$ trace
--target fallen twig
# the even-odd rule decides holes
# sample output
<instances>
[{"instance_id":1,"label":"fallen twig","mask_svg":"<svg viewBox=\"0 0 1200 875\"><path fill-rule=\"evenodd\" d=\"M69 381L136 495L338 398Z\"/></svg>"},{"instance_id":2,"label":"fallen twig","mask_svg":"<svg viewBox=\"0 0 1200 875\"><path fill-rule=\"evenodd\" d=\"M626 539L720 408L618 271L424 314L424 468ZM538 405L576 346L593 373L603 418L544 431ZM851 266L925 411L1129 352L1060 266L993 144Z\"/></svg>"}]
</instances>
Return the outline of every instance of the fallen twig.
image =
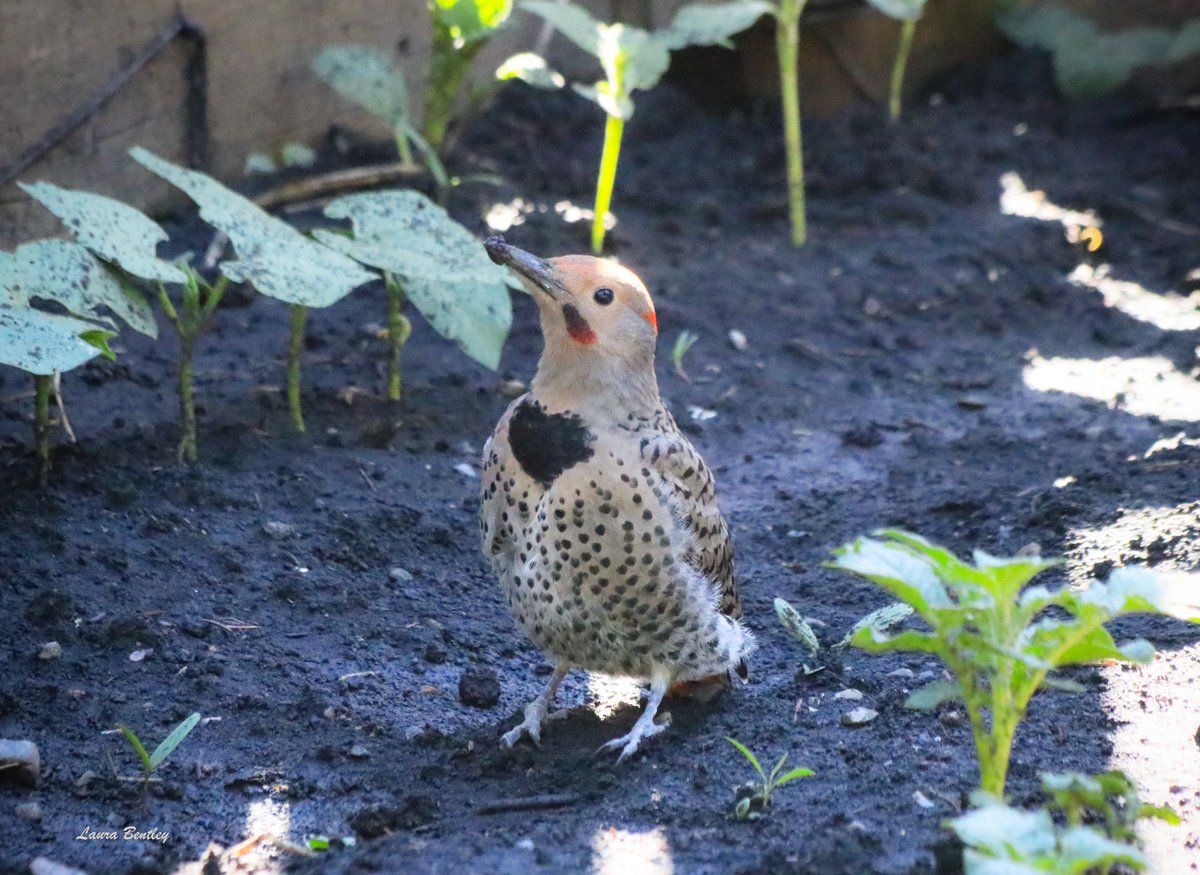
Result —
<instances>
[{"instance_id":1,"label":"fallen twig","mask_svg":"<svg viewBox=\"0 0 1200 875\"><path fill-rule=\"evenodd\" d=\"M479 813L488 814L522 811L544 810L570 806L579 802L580 797L576 794L542 794L534 796L509 798L496 800L482 804L478 809Z\"/></svg>"}]
</instances>

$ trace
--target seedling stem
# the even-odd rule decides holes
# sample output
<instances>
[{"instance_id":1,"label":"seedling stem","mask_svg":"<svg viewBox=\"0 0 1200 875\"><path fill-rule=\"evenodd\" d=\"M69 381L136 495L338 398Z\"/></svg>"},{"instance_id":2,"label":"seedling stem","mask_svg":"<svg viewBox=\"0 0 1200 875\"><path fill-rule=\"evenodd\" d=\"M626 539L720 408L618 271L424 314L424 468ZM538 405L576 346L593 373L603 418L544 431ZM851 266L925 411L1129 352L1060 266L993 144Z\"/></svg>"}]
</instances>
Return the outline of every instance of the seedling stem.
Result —
<instances>
[{"instance_id":1,"label":"seedling stem","mask_svg":"<svg viewBox=\"0 0 1200 875\"><path fill-rule=\"evenodd\" d=\"M889 113L891 122L895 122L901 117L901 101L904 78L915 31L917 19L904 19L902 24L898 48L891 75L890 84Z\"/></svg>"},{"instance_id":2,"label":"seedling stem","mask_svg":"<svg viewBox=\"0 0 1200 875\"><path fill-rule=\"evenodd\" d=\"M387 327L389 347L388 390L388 400L399 401L402 395L401 355L403 346L411 334L411 323L401 312L406 300L404 290L398 279L392 273L385 273L385 284L388 295L388 320Z\"/></svg>"},{"instance_id":3,"label":"seedling stem","mask_svg":"<svg viewBox=\"0 0 1200 875\"><path fill-rule=\"evenodd\" d=\"M606 232L605 221L611 203L619 157L625 119L609 113L606 117L605 135L597 186L592 233L592 251L598 256L602 251Z\"/></svg>"},{"instance_id":4,"label":"seedling stem","mask_svg":"<svg viewBox=\"0 0 1200 875\"><path fill-rule=\"evenodd\" d=\"M35 399L34 434L36 450L40 464L39 471L40 482L44 485L48 476L50 464L50 452L48 410L53 378L49 375L34 375Z\"/></svg>"},{"instance_id":5,"label":"seedling stem","mask_svg":"<svg viewBox=\"0 0 1200 875\"><path fill-rule=\"evenodd\" d=\"M301 404L300 385L301 376L300 369L300 357L303 347L304 331L308 308L295 303L291 308L291 333L288 352L287 367L287 397L294 427L300 434L306 431Z\"/></svg>"},{"instance_id":6,"label":"seedling stem","mask_svg":"<svg viewBox=\"0 0 1200 875\"><path fill-rule=\"evenodd\" d=\"M807 0L782 0L777 15L778 23L776 32L785 132L789 210L791 225L791 242L797 248L806 242L806 225L801 122L799 96L798 65L801 15Z\"/></svg>"}]
</instances>

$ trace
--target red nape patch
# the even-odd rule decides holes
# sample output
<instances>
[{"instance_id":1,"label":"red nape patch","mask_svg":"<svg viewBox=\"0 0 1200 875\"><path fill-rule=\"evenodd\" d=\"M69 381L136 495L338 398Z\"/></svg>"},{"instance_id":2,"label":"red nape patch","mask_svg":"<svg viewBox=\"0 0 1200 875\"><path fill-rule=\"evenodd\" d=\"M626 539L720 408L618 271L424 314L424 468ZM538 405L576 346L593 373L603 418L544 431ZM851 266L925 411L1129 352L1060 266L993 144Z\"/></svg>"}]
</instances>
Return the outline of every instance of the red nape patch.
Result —
<instances>
[{"instance_id":1,"label":"red nape patch","mask_svg":"<svg viewBox=\"0 0 1200 875\"><path fill-rule=\"evenodd\" d=\"M642 317L653 327L656 336L659 330L657 322L655 310L651 310Z\"/></svg>"},{"instance_id":2,"label":"red nape patch","mask_svg":"<svg viewBox=\"0 0 1200 875\"><path fill-rule=\"evenodd\" d=\"M574 306L568 304L563 306L563 311L568 333L576 342L586 345L594 344L598 338L586 320L582 317Z\"/></svg>"}]
</instances>

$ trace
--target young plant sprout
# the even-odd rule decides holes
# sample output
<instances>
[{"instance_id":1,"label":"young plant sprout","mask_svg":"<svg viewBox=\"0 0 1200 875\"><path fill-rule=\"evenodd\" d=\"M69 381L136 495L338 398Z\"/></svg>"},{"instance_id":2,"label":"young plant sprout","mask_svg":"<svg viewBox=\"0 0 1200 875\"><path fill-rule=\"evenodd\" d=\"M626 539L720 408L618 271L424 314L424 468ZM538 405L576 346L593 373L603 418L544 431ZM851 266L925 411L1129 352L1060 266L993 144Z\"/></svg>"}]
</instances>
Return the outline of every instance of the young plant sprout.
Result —
<instances>
[{"instance_id":1,"label":"young plant sprout","mask_svg":"<svg viewBox=\"0 0 1200 875\"><path fill-rule=\"evenodd\" d=\"M433 46L426 94L423 129L424 139L435 153L443 154L447 135L465 78L477 54L506 22L512 10L512 0L427 0L433 26ZM479 100L472 95L472 104L478 104Z\"/></svg>"},{"instance_id":2,"label":"young plant sprout","mask_svg":"<svg viewBox=\"0 0 1200 875\"><path fill-rule=\"evenodd\" d=\"M174 165L137 146L129 152L135 160L189 195L199 208L201 217L228 236L239 258L220 264L221 275L232 282L248 282L263 294L289 304L291 312L291 325L287 361L287 399L294 427L300 432L305 432L300 390L300 359L308 308L331 306L355 288L375 278L354 261L314 241L206 175ZM221 296L215 283L206 302ZM207 304L197 303L201 315Z\"/></svg>"},{"instance_id":3,"label":"young plant sprout","mask_svg":"<svg viewBox=\"0 0 1200 875\"><path fill-rule=\"evenodd\" d=\"M71 266L92 258L85 248L63 241L42 241L19 247L15 253L0 252L0 364L16 367L32 376L34 388L34 444L39 463L39 477L44 484L50 468L49 403L57 375L73 369L98 355L115 358L106 341L116 335L87 311L92 309L78 299L78 293L87 288L86 273L72 277ZM33 298L55 301L73 312L69 315L50 313L32 306ZM72 308L82 304L85 314L77 314Z\"/></svg>"},{"instance_id":4,"label":"young plant sprout","mask_svg":"<svg viewBox=\"0 0 1200 875\"><path fill-rule=\"evenodd\" d=\"M1134 612L1160 613L1159 587L1155 576L1141 568L1117 569L1105 583L1094 582L1084 591L1025 586L1036 574L1062 563L1037 557L997 558L976 550L973 565L961 561L951 553L915 535L897 530L880 531L881 540L863 537L839 549L829 567L849 571L870 580L917 611L930 630L905 630L892 634L867 626L854 633L851 644L872 652L915 651L938 656L955 679L934 681L910 694L905 707L927 711L948 700L961 699L966 706L978 755L982 790L999 801L1003 796L1014 736L1034 693L1042 687L1079 691L1079 684L1049 676L1055 668L1110 659L1147 665L1154 657L1154 647L1140 639L1118 647L1104 625L1115 617Z\"/></svg>"},{"instance_id":5,"label":"young plant sprout","mask_svg":"<svg viewBox=\"0 0 1200 875\"><path fill-rule=\"evenodd\" d=\"M415 191L384 191L351 195L332 201L324 211L328 218L351 221L352 234L323 230L315 231L316 239L330 248L383 273L388 296L388 398L397 402L401 396L401 350L413 328L401 310L410 301L440 335L456 342L468 356L494 370L499 365L500 353L512 321L507 271L491 263L476 237L425 196Z\"/></svg>"},{"instance_id":6,"label":"young plant sprout","mask_svg":"<svg viewBox=\"0 0 1200 875\"><path fill-rule=\"evenodd\" d=\"M769 4L760 0L739 0L708 5L687 5L679 9L669 27L651 32L621 23L606 24L595 21L582 7L550 0L527 0L519 7L543 18L582 50L598 59L605 77L591 86L574 85L575 91L598 105L606 114L605 136L598 176L591 240L593 253L601 254L606 231L605 221L612 199L624 126L634 111L632 92L654 87L669 68L671 51L698 45L729 45L730 38L772 10ZM544 59L526 52L509 59L496 71L499 79L519 78L539 87L561 87L565 79L548 68Z\"/></svg>"},{"instance_id":7,"label":"young plant sprout","mask_svg":"<svg viewBox=\"0 0 1200 875\"><path fill-rule=\"evenodd\" d=\"M897 53L894 61L889 84L889 119L895 123L901 116L903 83L917 23L923 13L927 0L867 0L871 5L884 14L901 22L901 29Z\"/></svg>"},{"instance_id":8,"label":"young plant sprout","mask_svg":"<svg viewBox=\"0 0 1200 875\"><path fill-rule=\"evenodd\" d=\"M735 816L740 820L755 819L760 818L770 804L771 793L778 788L799 779L811 776L815 773L809 768L798 767L782 773L788 754L783 753L769 774L765 772L756 756L743 744L731 737L726 737L727 741L737 749L753 768L759 777L759 782L748 785L751 791L749 795L741 795L735 806Z\"/></svg>"},{"instance_id":9,"label":"young plant sprout","mask_svg":"<svg viewBox=\"0 0 1200 875\"><path fill-rule=\"evenodd\" d=\"M400 159L406 166L414 163L413 146L420 152L429 171L440 189L448 188L450 182L436 148L418 133L412 119L406 82L403 73L388 55L368 45L327 47L313 60L312 69L318 76L343 97L357 105L384 123L392 133Z\"/></svg>"},{"instance_id":10,"label":"young plant sprout","mask_svg":"<svg viewBox=\"0 0 1200 875\"><path fill-rule=\"evenodd\" d=\"M1042 773L1042 786L1050 800L1043 808L1023 812L985 794L974 798L977 808L945 823L965 844L964 861L967 875L991 873L1112 873L1118 865L1134 871L1146 870L1148 862L1139 847L1134 827L1138 820L1151 818L1178 825L1180 818L1169 808L1142 804L1134 785L1123 773L1116 771L1094 776ZM1060 827L1051 815L1060 813L1067 822Z\"/></svg>"},{"instance_id":11,"label":"young plant sprout","mask_svg":"<svg viewBox=\"0 0 1200 875\"><path fill-rule=\"evenodd\" d=\"M201 714L197 712L191 714L175 727L171 732L155 749L152 753L148 753L142 742L134 731L125 725L118 724L117 728L130 744L138 756L142 769L143 795L146 791L153 773L176 749L192 731L201 720Z\"/></svg>"},{"instance_id":12,"label":"young plant sprout","mask_svg":"<svg viewBox=\"0 0 1200 875\"><path fill-rule=\"evenodd\" d=\"M688 352L699 339L699 335L689 330L685 330L678 335L672 347L671 354L671 361L678 375L687 382L691 383L691 378L684 366L684 359Z\"/></svg>"}]
</instances>

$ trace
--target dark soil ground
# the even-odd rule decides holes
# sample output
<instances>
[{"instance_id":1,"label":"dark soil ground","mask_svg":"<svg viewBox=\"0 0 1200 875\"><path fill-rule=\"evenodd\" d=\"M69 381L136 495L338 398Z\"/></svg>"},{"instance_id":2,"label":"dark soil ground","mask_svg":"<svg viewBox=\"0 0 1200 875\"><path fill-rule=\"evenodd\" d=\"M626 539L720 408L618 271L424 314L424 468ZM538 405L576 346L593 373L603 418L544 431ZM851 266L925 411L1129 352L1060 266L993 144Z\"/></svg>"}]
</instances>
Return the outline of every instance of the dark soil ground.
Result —
<instances>
[{"instance_id":1,"label":"dark soil ground","mask_svg":"<svg viewBox=\"0 0 1200 875\"><path fill-rule=\"evenodd\" d=\"M420 321L405 353L406 400L395 410L381 400L383 290L371 287L312 319L305 373L309 435L292 435L280 391L288 317L269 299L231 300L197 350L201 462L188 470L175 464L175 340L124 338L117 363L95 362L64 379L79 444L58 446L49 488L32 485L27 381L13 370L0 374L0 608L9 628L0 645L0 737L35 740L44 765L38 790L0 785L0 871L22 871L39 854L95 872L167 871L256 835L358 837L355 845L308 860L267 841L202 871L496 873L922 873L955 870L939 823L959 810L977 777L969 731L951 708L925 715L901 707L929 659L848 652L825 673L796 676L801 655L776 620L771 601L781 595L816 622L828 642L887 599L870 585L821 567L836 546L885 524L904 526L957 549L1009 554L1030 543L1070 558L1067 574L1079 580L1131 561L1191 571L1200 566L1200 446L1155 442L1199 429L1198 322L1185 277L1200 264L1200 118L1145 110L1129 96L1084 108L1061 104L1042 59L1022 54L950 76L890 127L870 108L806 124L811 242L799 251L786 245L782 145L773 104L712 114L668 86L641 98L622 157L612 248L655 293L662 332L661 391L719 477L721 503L733 530L748 622L761 643L748 685L707 704L672 702L673 726L622 767L594 750L629 727L638 713L628 687L573 675L564 689L570 717L549 727L541 749L497 745L549 672L545 659L518 634L477 546L477 461L504 405L502 382L531 377L541 344L532 303L520 295L500 374L473 365ZM1019 735L1008 789L1018 803L1036 803L1039 770L1131 768L1153 802L1171 804L1193 819L1166 835L1160 872L1196 869L1200 763L1195 741L1200 628L1160 618L1119 622L1118 637L1149 636L1164 652L1152 675L1116 668L1075 672L1088 693L1038 695ZM562 203L589 207L603 119L581 99L511 89L460 145L459 165L502 173L503 188L456 192L452 210L480 235L493 203L526 205L509 241L546 256L585 249L585 224L564 222ZM749 824L731 819L735 790L751 773L725 737L730 734L771 760L785 751L817 775L781 790L767 817ZM1105 243L1094 255L1067 241L1062 223L1001 212L1002 175L1011 172L1053 204L1099 214ZM136 785L114 779L137 765L112 726L124 722L155 743L192 710L209 717L177 751L143 802ZM1112 278L1145 288L1120 306L1067 276L1079 263L1110 264ZM470 671L495 681L499 701L477 708L460 701L460 679ZM130 825L170 833L166 842L77 838ZM684 329L701 336L685 361L692 383L674 373L668 351ZM844 728L839 718L860 703L880 713L866 728ZM204 248L208 238L189 224L171 226L188 248ZM295 527L282 541L263 533L269 521ZM60 659L37 658L46 641L60 642ZM730 346L729 329L746 334L745 351ZM848 687L863 692L862 703L834 697ZM36 801L40 821L13 811Z\"/></svg>"}]
</instances>

